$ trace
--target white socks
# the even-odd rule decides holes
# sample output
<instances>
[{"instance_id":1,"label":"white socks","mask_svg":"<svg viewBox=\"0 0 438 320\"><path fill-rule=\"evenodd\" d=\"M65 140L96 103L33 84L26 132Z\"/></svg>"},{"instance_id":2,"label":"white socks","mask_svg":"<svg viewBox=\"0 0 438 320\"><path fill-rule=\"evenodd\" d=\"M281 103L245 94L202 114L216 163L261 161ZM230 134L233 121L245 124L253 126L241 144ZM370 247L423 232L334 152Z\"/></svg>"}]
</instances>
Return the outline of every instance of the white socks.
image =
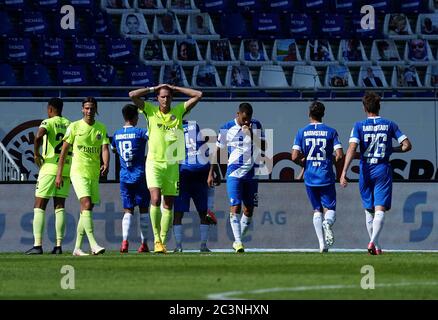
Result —
<instances>
[{"instance_id":1,"label":"white socks","mask_svg":"<svg viewBox=\"0 0 438 320\"><path fill-rule=\"evenodd\" d=\"M249 229L250 223L251 225L252 217L249 217L244 214L242 214L242 216L240 220L241 234L242 239L245 236Z\"/></svg>"},{"instance_id":2,"label":"white socks","mask_svg":"<svg viewBox=\"0 0 438 320\"><path fill-rule=\"evenodd\" d=\"M234 237L236 242L242 242L241 237L241 226L239 218L239 214L230 213L230 222Z\"/></svg>"},{"instance_id":3,"label":"white socks","mask_svg":"<svg viewBox=\"0 0 438 320\"><path fill-rule=\"evenodd\" d=\"M319 243L320 249L321 249L325 248L325 244L323 232L322 223L322 213L320 212L314 212L313 218L313 222L315 230Z\"/></svg>"},{"instance_id":4,"label":"white socks","mask_svg":"<svg viewBox=\"0 0 438 320\"><path fill-rule=\"evenodd\" d=\"M131 222L132 214L128 213L125 212L122 222L122 231L123 241L128 240L129 232L131 224Z\"/></svg>"},{"instance_id":5,"label":"white socks","mask_svg":"<svg viewBox=\"0 0 438 320\"><path fill-rule=\"evenodd\" d=\"M368 211L369 210L365 210L366 223L366 227L369 235L370 240L371 240L373 231L373 221L374 217L373 213Z\"/></svg>"},{"instance_id":6,"label":"white socks","mask_svg":"<svg viewBox=\"0 0 438 320\"><path fill-rule=\"evenodd\" d=\"M200 230L201 246L206 246L206 245L208 238L210 225L206 224L200 224Z\"/></svg>"},{"instance_id":7,"label":"white socks","mask_svg":"<svg viewBox=\"0 0 438 320\"><path fill-rule=\"evenodd\" d=\"M379 236L384 224L384 211L376 211L374 216L373 225L373 230L371 238L371 242L375 243L375 244L379 242Z\"/></svg>"},{"instance_id":8,"label":"white socks","mask_svg":"<svg viewBox=\"0 0 438 320\"><path fill-rule=\"evenodd\" d=\"M142 243L146 243L147 239L148 220L148 214L146 213L140 213L140 231L141 239Z\"/></svg>"},{"instance_id":9,"label":"white socks","mask_svg":"<svg viewBox=\"0 0 438 320\"><path fill-rule=\"evenodd\" d=\"M335 223L336 219L336 214L334 210L327 210L324 215L324 220L331 226Z\"/></svg>"}]
</instances>

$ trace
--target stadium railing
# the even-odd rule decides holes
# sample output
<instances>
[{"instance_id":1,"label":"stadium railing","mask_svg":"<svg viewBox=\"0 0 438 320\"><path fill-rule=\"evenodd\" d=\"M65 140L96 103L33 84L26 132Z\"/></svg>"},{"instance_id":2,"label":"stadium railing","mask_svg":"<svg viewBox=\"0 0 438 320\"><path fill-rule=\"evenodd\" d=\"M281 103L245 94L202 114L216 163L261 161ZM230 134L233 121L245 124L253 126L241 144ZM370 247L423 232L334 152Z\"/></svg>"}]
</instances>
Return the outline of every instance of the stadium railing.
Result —
<instances>
[{"instance_id":1,"label":"stadium railing","mask_svg":"<svg viewBox=\"0 0 438 320\"><path fill-rule=\"evenodd\" d=\"M18 165L14 162L12 158L2 143L0 141L0 181L24 181L25 179Z\"/></svg>"}]
</instances>

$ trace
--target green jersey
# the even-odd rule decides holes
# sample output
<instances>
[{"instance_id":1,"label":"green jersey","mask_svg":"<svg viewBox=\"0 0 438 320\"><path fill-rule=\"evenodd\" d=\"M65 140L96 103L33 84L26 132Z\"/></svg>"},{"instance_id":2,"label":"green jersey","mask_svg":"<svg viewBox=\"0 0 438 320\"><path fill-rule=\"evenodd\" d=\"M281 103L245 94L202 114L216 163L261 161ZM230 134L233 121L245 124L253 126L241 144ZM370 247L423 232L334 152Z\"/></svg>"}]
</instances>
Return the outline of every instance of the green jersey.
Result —
<instances>
[{"instance_id":1,"label":"green jersey","mask_svg":"<svg viewBox=\"0 0 438 320\"><path fill-rule=\"evenodd\" d=\"M47 133L43 136L42 152L43 164L39 172L40 175L56 175L58 166L59 156L61 152L63 141L67 128L70 124L69 120L63 117L55 116L54 117L46 119L41 122L40 127L46 129ZM70 176L71 158L71 152L66 157L62 175L66 177Z\"/></svg>"},{"instance_id":2,"label":"green jersey","mask_svg":"<svg viewBox=\"0 0 438 320\"><path fill-rule=\"evenodd\" d=\"M71 169L71 176L79 176L91 179L98 179L100 175L100 158L102 145L109 144L109 140L106 127L103 123L97 121L92 125L87 124L83 119L71 123L65 134L64 140L72 146L73 155Z\"/></svg>"},{"instance_id":3,"label":"green jersey","mask_svg":"<svg viewBox=\"0 0 438 320\"><path fill-rule=\"evenodd\" d=\"M182 124L183 117L186 111L183 102L170 109L170 111L166 114L162 113L158 107L149 102L145 102L143 111L148 123L149 138L148 145L148 152L147 159L150 160L165 162L178 162L185 159L185 151L184 134Z\"/></svg>"}]
</instances>

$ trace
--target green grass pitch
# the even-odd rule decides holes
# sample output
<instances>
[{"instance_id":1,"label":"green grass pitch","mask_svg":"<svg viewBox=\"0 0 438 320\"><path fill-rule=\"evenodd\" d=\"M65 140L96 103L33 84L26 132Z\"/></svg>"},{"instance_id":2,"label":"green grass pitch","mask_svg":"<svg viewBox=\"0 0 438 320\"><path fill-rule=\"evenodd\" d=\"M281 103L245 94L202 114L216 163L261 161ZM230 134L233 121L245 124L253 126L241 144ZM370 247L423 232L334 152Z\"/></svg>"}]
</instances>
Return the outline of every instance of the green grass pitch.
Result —
<instances>
[{"instance_id":1,"label":"green grass pitch","mask_svg":"<svg viewBox=\"0 0 438 320\"><path fill-rule=\"evenodd\" d=\"M438 299L438 253L410 253L390 252L380 256L370 256L365 253L344 253L334 252L326 254L312 253L213 253L209 254L189 253L160 255L131 253L123 255L117 252L110 252L100 256L74 257L69 253L59 256L47 254L40 256L28 256L16 253L0 253L0 299L143 299L147 300L226 299L373 299ZM361 289L364 276L370 277L371 273L361 273L361 268L366 265L374 267L375 289ZM65 264L74 267L74 289L62 289L61 284L71 273L61 273L61 269Z\"/></svg>"}]
</instances>

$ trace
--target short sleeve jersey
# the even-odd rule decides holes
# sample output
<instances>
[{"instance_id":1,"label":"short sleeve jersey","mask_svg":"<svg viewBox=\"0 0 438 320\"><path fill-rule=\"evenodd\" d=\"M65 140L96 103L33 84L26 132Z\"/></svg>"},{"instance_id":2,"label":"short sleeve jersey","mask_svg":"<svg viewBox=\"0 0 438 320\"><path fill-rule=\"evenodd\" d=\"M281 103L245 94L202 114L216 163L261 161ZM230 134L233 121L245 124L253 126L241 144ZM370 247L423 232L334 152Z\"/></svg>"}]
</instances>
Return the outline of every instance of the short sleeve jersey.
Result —
<instances>
[{"instance_id":1,"label":"short sleeve jersey","mask_svg":"<svg viewBox=\"0 0 438 320\"><path fill-rule=\"evenodd\" d=\"M109 140L106 127L103 123L97 121L92 125L87 124L83 119L71 123L63 140L72 145L73 156L70 176L79 176L91 179L98 179L100 174L100 158L102 145L109 144Z\"/></svg>"},{"instance_id":2,"label":"short sleeve jersey","mask_svg":"<svg viewBox=\"0 0 438 320\"><path fill-rule=\"evenodd\" d=\"M209 170L210 166L209 157L208 147L198 125L195 121L188 121L184 120L183 125L186 154L185 160L181 163L180 167L180 171L200 171Z\"/></svg>"},{"instance_id":3,"label":"short sleeve jersey","mask_svg":"<svg viewBox=\"0 0 438 320\"><path fill-rule=\"evenodd\" d=\"M56 175L59 160L59 156L61 152L63 141L67 128L70 124L69 120L63 117L57 116L46 119L41 122L40 127L46 129L47 133L43 136L42 155L44 162L39 172L42 175ZM71 160L71 153L69 152L65 160L62 175L66 177L70 176Z\"/></svg>"},{"instance_id":4,"label":"short sleeve jersey","mask_svg":"<svg viewBox=\"0 0 438 320\"><path fill-rule=\"evenodd\" d=\"M126 126L116 131L113 136L112 143L112 148L116 150L119 156L121 169L120 172L120 181L127 183L136 183L145 180L145 154L146 144L148 140L148 134L146 129L130 126Z\"/></svg>"},{"instance_id":5,"label":"short sleeve jersey","mask_svg":"<svg viewBox=\"0 0 438 320\"><path fill-rule=\"evenodd\" d=\"M306 185L311 186L325 186L335 183L335 177L333 169L333 163L332 156L334 151L342 147L336 130L322 123L312 123L298 131L292 148L301 152L305 157L305 163L304 180Z\"/></svg>"},{"instance_id":6,"label":"short sleeve jersey","mask_svg":"<svg viewBox=\"0 0 438 320\"><path fill-rule=\"evenodd\" d=\"M185 159L185 148L183 126L182 128L183 117L186 111L183 103L178 104L165 114L161 112L158 106L146 101L144 104L144 108L143 112L148 122L148 130L149 134L148 151L147 159L150 160L162 162L178 162Z\"/></svg>"}]
</instances>

